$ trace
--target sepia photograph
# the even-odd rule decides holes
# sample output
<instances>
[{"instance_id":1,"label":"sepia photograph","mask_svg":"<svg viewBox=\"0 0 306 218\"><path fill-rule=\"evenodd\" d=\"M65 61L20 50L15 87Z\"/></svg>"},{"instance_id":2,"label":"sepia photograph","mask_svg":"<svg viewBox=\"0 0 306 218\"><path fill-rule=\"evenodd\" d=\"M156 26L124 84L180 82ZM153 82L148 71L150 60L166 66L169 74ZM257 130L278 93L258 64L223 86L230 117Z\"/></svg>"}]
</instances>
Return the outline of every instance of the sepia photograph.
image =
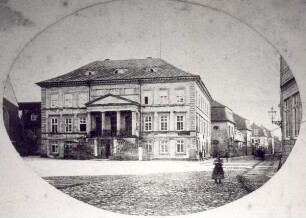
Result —
<instances>
[{"instance_id":1,"label":"sepia photograph","mask_svg":"<svg viewBox=\"0 0 306 218\"><path fill-rule=\"evenodd\" d=\"M303 113L304 101L302 88L305 80L302 73L294 74L294 69L301 70L290 65L294 55L278 48L257 29L237 16L251 16L250 22L256 25L257 13L249 14L237 6L221 1L224 11L212 3L203 4L192 2L165 0L121 0L105 2L93 1L87 4L77 1L32 2L28 4L17 0L1 0L0 5L0 35L7 49L14 43L17 49L10 50L11 55L0 52L8 64L8 72L3 78L2 129L9 143L3 140L7 148L1 149L1 166L11 172L9 177L13 179L18 167L18 181L31 193L14 191L15 198L28 202L12 213L19 200L13 201L9 206L6 197L14 187L5 182L0 187L5 189L0 213L5 217L20 217L21 208L35 208L23 217L119 217L129 215L150 217L187 215L198 217L207 215L218 217L226 213L217 211L225 206L229 217L274 217L278 212L265 213L271 208L277 208L277 195L288 200L290 206L284 206L283 217L304 217L305 209L302 201L294 202L295 197L288 194L283 196L289 180L298 177L304 166L292 165L292 160L299 161L305 149L292 155L298 140L305 144L305 137L299 137L304 122ZM289 1L272 1L270 7L282 12ZM246 211L239 213L240 208L238 203L230 216L233 204L253 199L253 203L246 203ZM281 25L273 30L260 23L265 31L275 33ZM297 188L306 185L295 180ZM305 1L299 13L305 12ZM256 7L258 11L263 10L259 2ZM27 16L14 8L21 8ZM302 23L301 18L294 27ZM306 177L302 172L301 179Z\"/></svg>"}]
</instances>

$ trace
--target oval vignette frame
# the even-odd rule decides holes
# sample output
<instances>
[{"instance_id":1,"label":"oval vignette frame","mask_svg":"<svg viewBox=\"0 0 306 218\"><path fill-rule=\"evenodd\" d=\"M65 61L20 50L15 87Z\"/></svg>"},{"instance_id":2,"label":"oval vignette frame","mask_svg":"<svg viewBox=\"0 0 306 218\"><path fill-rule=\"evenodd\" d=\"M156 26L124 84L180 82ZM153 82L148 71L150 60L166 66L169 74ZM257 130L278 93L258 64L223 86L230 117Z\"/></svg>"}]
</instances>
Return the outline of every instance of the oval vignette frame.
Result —
<instances>
[{"instance_id":1,"label":"oval vignette frame","mask_svg":"<svg viewBox=\"0 0 306 218\"><path fill-rule=\"evenodd\" d=\"M78 11L68 15L64 17L58 21L51 25L43 31L38 34L24 47L20 53L20 54L25 51L28 45L29 45L46 30L47 30L63 20L68 17L75 14L75 13L82 12L83 10L103 4L108 4L112 2L112 1L104 3L99 3L79 10ZM233 16L223 12L210 7L204 6L199 4L191 3L190 3L189 2L185 4L190 4L194 5L207 8L218 11L219 12L226 14L226 16L229 16L233 18L237 21L241 22L249 28L251 28L253 32L254 31L263 39L279 53L277 49L275 48L273 44L272 44L264 37L258 32L256 31L249 25L234 17ZM18 60L19 55L18 55L15 60L15 61L19 61ZM14 65L14 63L11 68L12 71ZM181 2L183 1L179 1L177 2Z\"/></svg>"}]
</instances>

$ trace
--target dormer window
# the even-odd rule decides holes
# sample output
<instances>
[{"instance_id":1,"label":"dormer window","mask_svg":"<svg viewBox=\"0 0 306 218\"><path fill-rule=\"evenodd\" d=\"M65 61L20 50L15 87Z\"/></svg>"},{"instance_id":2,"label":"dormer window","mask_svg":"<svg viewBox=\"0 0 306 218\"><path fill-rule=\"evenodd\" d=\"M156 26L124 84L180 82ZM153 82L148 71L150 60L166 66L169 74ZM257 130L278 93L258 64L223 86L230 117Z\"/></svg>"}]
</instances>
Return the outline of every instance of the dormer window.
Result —
<instances>
[{"instance_id":1,"label":"dormer window","mask_svg":"<svg viewBox=\"0 0 306 218\"><path fill-rule=\"evenodd\" d=\"M158 69L159 68L147 68L146 70L147 72L156 73Z\"/></svg>"},{"instance_id":2,"label":"dormer window","mask_svg":"<svg viewBox=\"0 0 306 218\"><path fill-rule=\"evenodd\" d=\"M122 74L128 71L127 69L116 69L114 73L117 74Z\"/></svg>"},{"instance_id":3,"label":"dormer window","mask_svg":"<svg viewBox=\"0 0 306 218\"><path fill-rule=\"evenodd\" d=\"M91 70L85 72L86 77L87 76L93 75L97 72L93 71L89 71Z\"/></svg>"}]
</instances>

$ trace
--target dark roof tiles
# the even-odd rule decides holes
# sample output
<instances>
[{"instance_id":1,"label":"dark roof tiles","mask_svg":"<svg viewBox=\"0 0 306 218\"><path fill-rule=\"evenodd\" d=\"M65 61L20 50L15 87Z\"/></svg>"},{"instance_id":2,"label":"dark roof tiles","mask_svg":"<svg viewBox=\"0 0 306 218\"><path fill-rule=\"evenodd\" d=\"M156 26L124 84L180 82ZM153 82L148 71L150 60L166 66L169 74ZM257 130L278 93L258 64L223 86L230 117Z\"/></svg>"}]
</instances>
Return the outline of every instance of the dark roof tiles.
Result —
<instances>
[{"instance_id":1,"label":"dark roof tiles","mask_svg":"<svg viewBox=\"0 0 306 218\"><path fill-rule=\"evenodd\" d=\"M211 106L211 121L214 122L228 122L235 123L233 116L232 110L226 106L218 102L213 100Z\"/></svg>"},{"instance_id":2,"label":"dark roof tiles","mask_svg":"<svg viewBox=\"0 0 306 218\"><path fill-rule=\"evenodd\" d=\"M135 79L156 78L179 77L198 77L198 76L184 71L179 69L163 60L158 58L148 58L146 59L140 59L118 60L113 60L95 61L75 70L63 75L50 79L38 83L36 84L41 85L46 83L69 82L82 82L90 80L110 80ZM115 71L119 69L123 69L125 73L119 73ZM92 75L87 74L88 71L93 71Z\"/></svg>"},{"instance_id":3,"label":"dark roof tiles","mask_svg":"<svg viewBox=\"0 0 306 218\"><path fill-rule=\"evenodd\" d=\"M237 129L240 130L252 130L251 127L249 120L246 119L235 113L233 113L233 117L236 124Z\"/></svg>"}]
</instances>

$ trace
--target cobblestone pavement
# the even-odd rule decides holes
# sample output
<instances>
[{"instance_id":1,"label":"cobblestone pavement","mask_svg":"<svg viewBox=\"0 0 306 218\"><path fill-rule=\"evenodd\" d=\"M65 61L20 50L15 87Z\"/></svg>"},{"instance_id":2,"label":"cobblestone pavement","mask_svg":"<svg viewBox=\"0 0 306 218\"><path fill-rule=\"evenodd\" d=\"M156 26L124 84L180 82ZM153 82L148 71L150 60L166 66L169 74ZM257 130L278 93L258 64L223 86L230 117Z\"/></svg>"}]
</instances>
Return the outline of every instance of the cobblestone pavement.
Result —
<instances>
[{"instance_id":1,"label":"cobblestone pavement","mask_svg":"<svg viewBox=\"0 0 306 218\"><path fill-rule=\"evenodd\" d=\"M59 187L65 193L81 201L106 210L124 214L137 215L157 215L161 216L168 215L180 215L193 213L203 211L224 205L242 197L248 193L238 181L236 175L246 173L242 170L225 170L225 179L222 184L215 184L211 177L211 171L181 172L166 173L142 175L125 175L91 176L57 177L52 177L44 178L51 183L57 180L65 181L68 186Z\"/></svg>"}]
</instances>

